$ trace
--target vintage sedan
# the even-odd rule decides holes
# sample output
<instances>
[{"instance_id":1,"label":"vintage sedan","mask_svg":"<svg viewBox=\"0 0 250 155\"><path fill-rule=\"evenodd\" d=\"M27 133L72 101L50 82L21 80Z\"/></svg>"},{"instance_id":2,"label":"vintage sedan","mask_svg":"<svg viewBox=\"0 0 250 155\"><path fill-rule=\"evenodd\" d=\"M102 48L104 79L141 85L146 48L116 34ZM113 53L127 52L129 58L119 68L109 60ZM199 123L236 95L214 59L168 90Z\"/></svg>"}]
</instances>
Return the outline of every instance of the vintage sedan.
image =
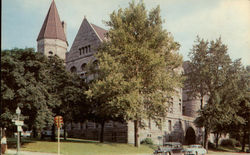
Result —
<instances>
[{"instance_id":1,"label":"vintage sedan","mask_svg":"<svg viewBox=\"0 0 250 155\"><path fill-rule=\"evenodd\" d=\"M187 148L183 149L184 154L187 155L205 155L207 152L208 151L204 148L202 148L204 147L198 144L194 144L196 145L189 145Z\"/></svg>"},{"instance_id":2,"label":"vintage sedan","mask_svg":"<svg viewBox=\"0 0 250 155\"><path fill-rule=\"evenodd\" d=\"M159 146L157 150L154 151L154 155L173 155L177 153L178 154L184 154L182 153L183 149L182 144L178 142L167 142L162 145L164 146Z\"/></svg>"}]
</instances>

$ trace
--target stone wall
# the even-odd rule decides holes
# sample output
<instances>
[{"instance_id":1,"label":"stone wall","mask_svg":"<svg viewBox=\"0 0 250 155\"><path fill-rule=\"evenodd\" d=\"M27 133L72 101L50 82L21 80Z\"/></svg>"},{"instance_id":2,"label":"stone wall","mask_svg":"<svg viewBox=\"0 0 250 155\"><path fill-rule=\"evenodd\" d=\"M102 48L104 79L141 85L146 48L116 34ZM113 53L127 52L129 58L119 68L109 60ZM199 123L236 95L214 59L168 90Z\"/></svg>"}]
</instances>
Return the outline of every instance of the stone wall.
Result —
<instances>
[{"instance_id":1,"label":"stone wall","mask_svg":"<svg viewBox=\"0 0 250 155\"><path fill-rule=\"evenodd\" d=\"M67 46L68 48L67 42L57 39L43 39L39 40L37 44L37 48L38 52L40 52L47 56L56 55L62 59L65 60L65 54L67 51ZM48 52L51 52L49 51L53 52L52 54Z\"/></svg>"},{"instance_id":2,"label":"stone wall","mask_svg":"<svg viewBox=\"0 0 250 155\"><path fill-rule=\"evenodd\" d=\"M68 136L71 137L81 138L93 140L100 140L101 129L101 125L97 123L91 122L86 122L84 123L75 123L67 124L67 128ZM106 122L104 129L104 141L115 142L122 143L126 143L128 142L127 135L128 128L126 123L113 122L111 121L107 123Z\"/></svg>"},{"instance_id":3,"label":"stone wall","mask_svg":"<svg viewBox=\"0 0 250 155\"><path fill-rule=\"evenodd\" d=\"M90 23L85 19L84 19L77 34L75 38L72 46L69 52L67 53L66 54L66 69L69 70L74 66L75 67L76 67L78 75L79 74L84 74L84 70L82 69L82 65L84 64L88 64L89 62L93 62L95 59L94 55L97 51L97 48L100 46L101 42L101 41L94 30ZM84 48L87 47L89 48Z\"/></svg>"}]
</instances>

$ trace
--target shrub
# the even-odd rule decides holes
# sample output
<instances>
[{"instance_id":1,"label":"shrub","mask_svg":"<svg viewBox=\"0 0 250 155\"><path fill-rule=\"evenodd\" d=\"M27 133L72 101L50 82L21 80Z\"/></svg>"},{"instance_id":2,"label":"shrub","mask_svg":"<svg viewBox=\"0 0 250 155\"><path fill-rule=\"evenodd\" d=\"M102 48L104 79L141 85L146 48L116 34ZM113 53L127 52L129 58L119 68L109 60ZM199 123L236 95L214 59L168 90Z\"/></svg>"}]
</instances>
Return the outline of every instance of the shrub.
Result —
<instances>
[{"instance_id":1,"label":"shrub","mask_svg":"<svg viewBox=\"0 0 250 155\"><path fill-rule=\"evenodd\" d=\"M240 142L234 139L230 138L231 139L226 139L222 140L221 145L222 146L230 146L231 147L240 146Z\"/></svg>"},{"instance_id":2,"label":"shrub","mask_svg":"<svg viewBox=\"0 0 250 155\"><path fill-rule=\"evenodd\" d=\"M146 138L140 142L142 143L140 144L144 144L153 145L153 142L151 138Z\"/></svg>"}]
</instances>

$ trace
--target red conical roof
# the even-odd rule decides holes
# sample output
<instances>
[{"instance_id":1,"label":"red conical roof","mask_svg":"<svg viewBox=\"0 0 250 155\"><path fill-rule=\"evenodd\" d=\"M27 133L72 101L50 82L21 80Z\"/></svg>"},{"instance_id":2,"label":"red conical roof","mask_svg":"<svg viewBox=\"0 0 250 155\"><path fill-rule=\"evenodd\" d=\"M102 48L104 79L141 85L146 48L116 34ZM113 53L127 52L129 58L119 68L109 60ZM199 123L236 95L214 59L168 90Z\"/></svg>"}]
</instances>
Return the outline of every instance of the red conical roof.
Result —
<instances>
[{"instance_id":1,"label":"red conical roof","mask_svg":"<svg viewBox=\"0 0 250 155\"><path fill-rule=\"evenodd\" d=\"M37 41L43 39L59 39L65 41L67 41L66 38L62 25L54 0L53 0L50 7L46 17L44 21L43 25L38 36Z\"/></svg>"}]
</instances>

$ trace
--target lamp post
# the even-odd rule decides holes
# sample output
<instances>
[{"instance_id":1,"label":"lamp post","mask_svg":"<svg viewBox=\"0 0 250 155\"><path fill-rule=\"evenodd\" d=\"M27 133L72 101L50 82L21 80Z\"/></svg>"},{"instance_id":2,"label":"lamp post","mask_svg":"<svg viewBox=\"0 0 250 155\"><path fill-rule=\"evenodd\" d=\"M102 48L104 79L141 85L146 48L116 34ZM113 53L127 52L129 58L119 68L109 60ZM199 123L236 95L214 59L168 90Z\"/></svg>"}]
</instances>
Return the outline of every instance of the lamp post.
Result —
<instances>
[{"instance_id":1,"label":"lamp post","mask_svg":"<svg viewBox=\"0 0 250 155\"><path fill-rule=\"evenodd\" d=\"M202 127L202 137L203 147L206 148L205 143L205 127Z\"/></svg>"},{"instance_id":2,"label":"lamp post","mask_svg":"<svg viewBox=\"0 0 250 155\"><path fill-rule=\"evenodd\" d=\"M21 126L17 126L17 138L18 136L17 143L17 155L21 154L20 153L20 140L19 127ZM19 107L17 107L16 112L16 113L18 117L18 122L20 118L21 111Z\"/></svg>"}]
</instances>

